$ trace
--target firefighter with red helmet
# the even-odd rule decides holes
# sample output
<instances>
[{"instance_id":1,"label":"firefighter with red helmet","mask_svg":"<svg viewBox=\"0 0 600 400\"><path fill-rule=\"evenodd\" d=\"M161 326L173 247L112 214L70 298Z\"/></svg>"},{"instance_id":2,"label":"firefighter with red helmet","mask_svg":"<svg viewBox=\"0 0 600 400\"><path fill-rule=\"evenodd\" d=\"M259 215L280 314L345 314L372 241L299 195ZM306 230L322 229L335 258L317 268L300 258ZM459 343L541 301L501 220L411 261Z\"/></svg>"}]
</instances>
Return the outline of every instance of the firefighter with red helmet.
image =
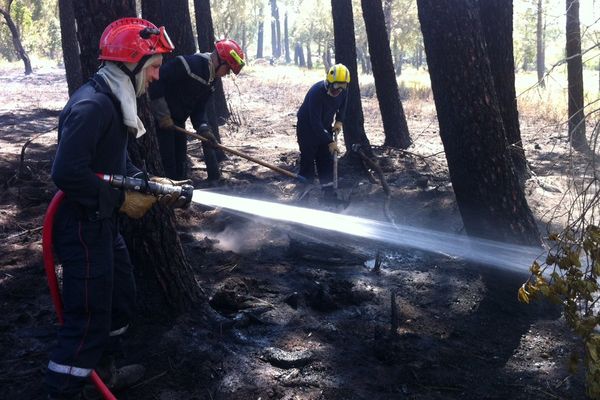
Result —
<instances>
[{"instance_id":1,"label":"firefighter with red helmet","mask_svg":"<svg viewBox=\"0 0 600 400\"><path fill-rule=\"evenodd\" d=\"M186 134L176 130L175 125L185 129L185 122L189 117L196 132L213 142L217 140L210 127L207 112L208 102L215 89L216 80L232 72L237 75L245 65L244 53L241 48L233 39L218 40L212 53L199 53L179 56L164 63L160 70L160 80L152 84L149 89L152 109L159 128L158 139L161 156L167 177L179 180L187 178L187 139ZM221 177L216 150L208 143L202 142L204 159L206 164L209 181L217 181Z\"/></svg>"},{"instance_id":2,"label":"firefighter with red helmet","mask_svg":"<svg viewBox=\"0 0 600 400\"><path fill-rule=\"evenodd\" d=\"M64 192L65 198L57 212L53 230L55 255L62 264L62 293L64 324L59 328L57 344L50 356L45 381L49 399L80 399L92 371L96 370L109 387L117 390L141 378L144 371L142 366L134 365L117 369L113 361L121 337L126 331L134 309L135 286L130 258L118 226L118 211L132 218L141 218L157 200L154 196L135 192L122 192L97 177L97 173L138 176L143 173L131 163L127 153L127 141L145 134L145 127L137 115L137 97L144 93L150 83L158 79L163 55L175 49L164 29L140 18L123 18L112 23L106 28L100 39L100 59L103 63L95 75L72 95L59 117L59 142L51 174L56 186ZM159 181L166 178L152 178Z\"/></svg>"}]
</instances>

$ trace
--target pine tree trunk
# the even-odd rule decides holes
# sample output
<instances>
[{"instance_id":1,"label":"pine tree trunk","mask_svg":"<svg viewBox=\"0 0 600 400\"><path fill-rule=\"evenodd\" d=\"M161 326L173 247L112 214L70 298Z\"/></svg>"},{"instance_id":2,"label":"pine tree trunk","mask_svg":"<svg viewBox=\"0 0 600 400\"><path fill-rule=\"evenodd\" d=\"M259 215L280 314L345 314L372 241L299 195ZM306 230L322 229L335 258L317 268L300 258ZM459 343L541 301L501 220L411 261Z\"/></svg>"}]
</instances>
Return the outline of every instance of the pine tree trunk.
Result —
<instances>
[{"instance_id":1,"label":"pine tree trunk","mask_svg":"<svg viewBox=\"0 0 600 400\"><path fill-rule=\"evenodd\" d=\"M278 8L276 0L270 0L271 8L271 35L272 53L272 57L276 59L280 57L281 53L280 48L280 38L279 13Z\"/></svg>"},{"instance_id":2,"label":"pine tree trunk","mask_svg":"<svg viewBox=\"0 0 600 400\"><path fill-rule=\"evenodd\" d=\"M306 67L306 63L302 46L300 42L296 42L295 49L295 54L294 59L296 64L301 67Z\"/></svg>"},{"instance_id":3,"label":"pine tree trunk","mask_svg":"<svg viewBox=\"0 0 600 400\"><path fill-rule=\"evenodd\" d=\"M77 36L80 47L80 57L83 82L87 81L97 70L100 64L98 59L99 51L99 43L101 35L106 27L115 20L126 17L136 17L135 0L80 0L73 2L74 12L77 24Z\"/></svg>"},{"instance_id":4,"label":"pine tree trunk","mask_svg":"<svg viewBox=\"0 0 600 400\"><path fill-rule=\"evenodd\" d=\"M142 13L143 17L158 26L164 26L171 39L175 46L174 51L165 58L174 57L180 55L186 55L196 53L196 48L189 9L189 5L187 0L146 0L142 2Z\"/></svg>"},{"instance_id":5,"label":"pine tree trunk","mask_svg":"<svg viewBox=\"0 0 600 400\"><path fill-rule=\"evenodd\" d=\"M15 50L18 55L22 60L24 64L25 72L24 70L25 75L29 75L33 72L30 59L27 53L22 45L19 33L17 28L10 14L10 7L13 1L9 1L7 9L0 8L0 14L2 14L9 29L11 33L13 43Z\"/></svg>"},{"instance_id":6,"label":"pine tree trunk","mask_svg":"<svg viewBox=\"0 0 600 400\"><path fill-rule=\"evenodd\" d=\"M568 128L569 138L571 145L575 150L582 151L587 151L589 147L585 134L584 94L583 81L583 72L581 50L581 41L579 15L579 0L566 0L566 48L568 83L568 117L569 115Z\"/></svg>"},{"instance_id":7,"label":"pine tree trunk","mask_svg":"<svg viewBox=\"0 0 600 400\"><path fill-rule=\"evenodd\" d=\"M510 155L507 148L502 118L495 91L492 73L486 53L477 0L456 0L451 4L437 0L417 0L418 9L439 123L441 136L445 151L451 179L457 202L467 233L471 236L527 245L540 245L540 237L536 224L518 179L511 166Z\"/></svg>"},{"instance_id":8,"label":"pine tree trunk","mask_svg":"<svg viewBox=\"0 0 600 400\"><path fill-rule=\"evenodd\" d=\"M173 310L177 313L188 309L201 298L200 290L182 247L177 231L174 213L170 208L156 205L140 220L125 219L122 228L133 263L136 268L136 275L138 286L138 304L146 313L157 314L164 318L172 317ZM164 176L164 172L160 158L153 117L150 110L148 97L138 98L138 112L147 130L146 134L137 140L129 142L129 155L134 164L140 166L145 165L149 174L153 175Z\"/></svg>"},{"instance_id":9,"label":"pine tree trunk","mask_svg":"<svg viewBox=\"0 0 600 400\"><path fill-rule=\"evenodd\" d=\"M543 9L543 0L537 0L537 16L536 39L536 62L538 83L543 89L545 86L544 76L545 72L545 51L544 38Z\"/></svg>"},{"instance_id":10,"label":"pine tree trunk","mask_svg":"<svg viewBox=\"0 0 600 400\"><path fill-rule=\"evenodd\" d=\"M372 155L370 144L364 129L364 118L360 95L360 89L357 68L357 58L352 5L351 0L331 0L334 30L335 50L336 63L342 63L350 70L351 80L348 89L348 102L345 122L343 132L347 154L352 154L352 146L355 144L362 146L364 151L369 155Z\"/></svg>"},{"instance_id":11,"label":"pine tree trunk","mask_svg":"<svg viewBox=\"0 0 600 400\"><path fill-rule=\"evenodd\" d=\"M412 144L404 111L400 99L389 41L385 26L384 14L381 1L361 0L364 21L367 33L368 44L379 106L383 122L385 137L384 145L392 147L406 149Z\"/></svg>"},{"instance_id":12,"label":"pine tree trunk","mask_svg":"<svg viewBox=\"0 0 600 400\"><path fill-rule=\"evenodd\" d=\"M257 41L257 49L256 58L259 59L263 58L263 51L264 31L264 23L261 18L261 20L258 24L258 31L257 36L258 34Z\"/></svg>"},{"instance_id":13,"label":"pine tree trunk","mask_svg":"<svg viewBox=\"0 0 600 400\"><path fill-rule=\"evenodd\" d=\"M288 14L286 11L284 18L284 36L285 56L285 61L288 65L291 61L289 44L289 40L288 19Z\"/></svg>"},{"instance_id":14,"label":"pine tree trunk","mask_svg":"<svg viewBox=\"0 0 600 400\"><path fill-rule=\"evenodd\" d=\"M81 66L75 21L73 5L73 0L59 0L59 13L61 32L61 40L63 53L63 57L68 87L69 96L73 94L83 83Z\"/></svg>"},{"instance_id":15,"label":"pine tree trunk","mask_svg":"<svg viewBox=\"0 0 600 400\"><path fill-rule=\"evenodd\" d=\"M521 137L518 114L515 85L513 42L512 36L513 30L513 13L512 0L487 0L479 3L484 37L486 42L487 52L504 127L508 148L514 169L522 184L530 177Z\"/></svg>"}]
</instances>

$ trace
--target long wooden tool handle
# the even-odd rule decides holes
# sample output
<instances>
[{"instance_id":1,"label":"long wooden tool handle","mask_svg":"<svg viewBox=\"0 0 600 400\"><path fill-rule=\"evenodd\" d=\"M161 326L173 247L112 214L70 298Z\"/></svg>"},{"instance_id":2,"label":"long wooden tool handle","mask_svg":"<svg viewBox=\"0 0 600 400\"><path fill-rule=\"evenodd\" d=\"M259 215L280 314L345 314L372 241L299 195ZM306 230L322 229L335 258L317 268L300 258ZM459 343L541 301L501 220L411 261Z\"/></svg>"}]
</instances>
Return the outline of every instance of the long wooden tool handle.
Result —
<instances>
[{"instance_id":1,"label":"long wooden tool handle","mask_svg":"<svg viewBox=\"0 0 600 400\"><path fill-rule=\"evenodd\" d=\"M338 154L336 151L333 156L333 160L334 164L333 165L333 187L336 191L338 188ZM338 133L336 131L334 134L334 140L337 146L338 137Z\"/></svg>"},{"instance_id":2,"label":"long wooden tool handle","mask_svg":"<svg viewBox=\"0 0 600 400\"><path fill-rule=\"evenodd\" d=\"M275 171L287 176L297 179L301 180L305 180L302 176L298 175L286 170L258 159L236 150L227 147L223 145L218 143L214 143L206 138L196 133L187 130L175 125L175 129L190 136L205 142L207 142L214 147L256 163Z\"/></svg>"}]
</instances>

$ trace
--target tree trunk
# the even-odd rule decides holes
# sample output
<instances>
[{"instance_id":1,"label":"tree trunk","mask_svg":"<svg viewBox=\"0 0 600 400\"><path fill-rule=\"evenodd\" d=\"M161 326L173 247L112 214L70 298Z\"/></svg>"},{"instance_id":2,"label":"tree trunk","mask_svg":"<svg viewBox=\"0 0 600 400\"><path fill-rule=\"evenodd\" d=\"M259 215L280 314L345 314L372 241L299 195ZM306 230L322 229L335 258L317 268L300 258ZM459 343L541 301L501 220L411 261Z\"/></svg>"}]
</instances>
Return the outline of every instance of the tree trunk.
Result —
<instances>
[{"instance_id":1,"label":"tree trunk","mask_svg":"<svg viewBox=\"0 0 600 400\"><path fill-rule=\"evenodd\" d=\"M504 132L504 127L494 87L493 77L485 49L484 39L476 0L456 0L451 4L437 0L418 0L417 4L433 92L439 121L440 133L457 202L467 233L472 236L526 245L540 245L540 237L536 224L517 177L512 168Z\"/></svg>"},{"instance_id":2,"label":"tree trunk","mask_svg":"<svg viewBox=\"0 0 600 400\"><path fill-rule=\"evenodd\" d=\"M106 27L114 21L120 18L136 16L134 0L81 0L77 1L73 1L74 12L77 24L77 34L80 50L80 57L83 82L87 81L97 70L100 64L98 59L99 51L99 43L101 35Z\"/></svg>"},{"instance_id":3,"label":"tree trunk","mask_svg":"<svg viewBox=\"0 0 600 400\"><path fill-rule=\"evenodd\" d=\"M343 63L350 71L351 79L348 89L348 101L346 114L346 118L343 131L346 149L348 154L352 154L352 146L355 144L362 146L367 155L372 156L372 150L364 129L364 118L361 101L360 90L357 68L357 59L353 15L352 4L351 0L331 0L333 19L336 63Z\"/></svg>"},{"instance_id":4,"label":"tree trunk","mask_svg":"<svg viewBox=\"0 0 600 400\"><path fill-rule=\"evenodd\" d=\"M201 298L200 290L182 247L176 228L175 216L171 208L156 205L140 220L125 219L122 228L133 263L136 267L136 275L140 300L138 304L143 305L143 310L150 314L158 313L161 317L170 318L173 311L178 312L186 310ZM128 149L131 160L136 165L141 166L145 165L149 174L153 175L164 176L164 172L160 158L153 117L150 110L148 97L138 98L138 112L148 132L139 139L130 141ZM169 307L165 308L166 303Z\"/></svg>"},{"instance_id":5,"label":"tree trunk","mask_svg":"<svg viewBox=\"0 0 600 400\"><path fill-rule=\"evenodd\" d=\"M527 164L520 132L515 85L513 42L512 36L513 30L513 13L512 0L487 0L479 3L483 31L496 93L504 126L505 133L509 151L515 172L522 184L531 176Z\"/></svg>"},{"instance_id":6,"label":"tree trunk","mask_svg":"<svg viewBox=\"0 0 600 400\"><path fill-rule=\"evenodd\" d=\"M312 54L311 50L310 41L307 41L306 48L306 65L308 69L312 69L313 66L312 61Z\"/></svg>"},{"instance_id":7,"label":"tree trunk","mask_svg":"<svg viewBox=\"0 0 600 400\"><path fill-rule=\"evenodd\" d=\"M261 20L258 24L257 49L256 58L259 59L263 58L263 51L264 31L264 23L261 18Z\"/></svg>"},{"instance_id":8,"label":"tree trunk","mask_svg":"<svg viewBox=\"0 0 600 400\"><path fill-rule=\"evenodd\" d=\"M300 42L296 42L294 60L295 64L301 67L305 67L306 63L302 46Z\"/></svg>"},{"instance_id":9,"label":"tree trunk","mask_svg":"<svg viewBox=\"0 0 600 400\"><path fill-rule=\"evenodd\" d=\"M272 52L273 58L279 58L281 55L281 32L279 16L279 12L276 0L270 0L271 8L271 28L272 48Z\"/></svg>"},{"instance_id":10,"label":"tree trunk","mask_svg":"<svg viewBox=\"0 0 600 400\"><path fill-rule=\"evenodd\" d=\"M537 17L536 40L536 62L538 83L543 89L545 86L544 76L545 72L545 54L544 35L545 37L543 18L543 0L537 0Z\"/></svg>"},{"instance_id":11,"label":"tree trunk","mask_svg":"<svg viewBox=\"0 0 600 400\"><path fill-rule=\"evenodd\" d=\"M201 52L211 52L215 49L214 45L215 39L212 16L210 5L210 0L194 0L195 10L195 18L197 31L198 47ZM215 81L215 91L208 105L208 114L211 127L216 135L219 142L221 141L218 126L223 125L230 115L221 79L220 78ZM219 156L222 157L222 151L218 151Z\"/></svg>"},{"instance_id":12,"label":"tree trunk","mask_svg":"<svg viewBox=\"0 0 600 400\"><path fill-rule=\"evenodd\" d=\"M18 30L10 14L10 10L12 2L13 1L9 1L7 9L0 8L0 14L2 14L11 33L14 47L17 54L22 60L24 64L25 72L24 70L25 75L29 75L33 72L30 60L28 55L24 48L23 48Z\"/></svg>"},{"instance_id":13,"label":"tree trunk","mask_svg":"<svg viewBox=\"0 0 600 400\"><path fill-rule=\"evenodd\" d=\"M383 0L383 9L385 24L386 29L388 36L388 37L392 38L392 6L393 0Z\"/></svg>"},{"instance_id":14,"label":"tree trunk","mask_svg":"<svg viewBox=\"0 0 600 400\"><path fill-rule=\"evenodd\" d=\"M330 48L328 44L326 42L325 47L325 48L323 52L322 60L324 68L324 72L326 75L332 65L331 60Z\"/></svg>"},{"instance_id":15,"label":"tree trunk","mask_svg":"<svg viewBox=\"0 0 600 400\"><path fill-rule=\"evenodd\" d=\"M77 40L77 36L75 18L73 6L73 0L59 0L59 13L61 32L61 40L63 53L63 57L68 87L69 96L73 94L83 83L81 64L79 53L79 46Z\"/></svg>"},{"instance_id":16,"label":"tree trunk","mask_svg":"<svg viewBox=\"0 0 600 400\"><path fill-rule=\"evenodd\" d=\"M175 49L167 58L176 57L174 56L192 54L196 52L196 48L189 9L189 5L187 0L146 0L142 2L142 13L143 17L158 26L164 26L173 43L175 44Z\"/></svg>"},{"instance_id":17,"label":"tree trunk","mask_svg":"<svg viewBox=\"0 0 600 400\"><path fill-rule=\"evenodd\" d=\"M384 14L381 1L361 0L364 21L367 33L368 44L379 106L382 118L385 136L384 145L396 148L406 149L411 145L411 141L407 123L400 97L390 48L388 35L385 27Z\"/></svg>"},{"instance_id":18,"label":"tree trunk","mask_svg":"<svg viewBox=\"0 0 600 400\"><path fill-rule=\"evenodd\" d=\"M123 218L122 229L133 263L136 267L139 303L146 312L168 316L185 309L199 298L199 290L181 247L175 225L172 211L156 205L142 221ZM82 64L89 68L96 64L99 38L107 25L119 18L135 15L135 2L127 0L121 1L107 1L87 0L75 2L78 21L79 37L85 39L79 42L82 56ZM145 159L149 174L164 175L160 161L155 130L147 98L139 99L138 110L148 132L139 140L131 140L129 144L129 154L134 164L142 168ZM85 13L86 8L90 13Z\"/></svg>"},{"instance_id":19,"label":"tree trunk","mask_svg":"<svg viewBox=\"0 0 600 400\"><path fill-rule=\"evenodd\" d=\"M285 56L285 61L288 65L291 61L289 42L289 38L288 19L288 15L287 10L284 17L284 36Z\"/></svg>"},{"instance_id":20,"label":"tree trunk","mask_svg":"<svg viewBox=\"0 0 600 400\"><path fill-rule=\"evenodd\" d=\"M569 115L568 128L569 138L571 145L575 150L582 151L587 151L589 148L585 134L584 94L583 81L583 74L581 50L581 41L579 15L579 0L566 0L566 48L568 83L568 117Z\"/></svg>"}]
</instances>

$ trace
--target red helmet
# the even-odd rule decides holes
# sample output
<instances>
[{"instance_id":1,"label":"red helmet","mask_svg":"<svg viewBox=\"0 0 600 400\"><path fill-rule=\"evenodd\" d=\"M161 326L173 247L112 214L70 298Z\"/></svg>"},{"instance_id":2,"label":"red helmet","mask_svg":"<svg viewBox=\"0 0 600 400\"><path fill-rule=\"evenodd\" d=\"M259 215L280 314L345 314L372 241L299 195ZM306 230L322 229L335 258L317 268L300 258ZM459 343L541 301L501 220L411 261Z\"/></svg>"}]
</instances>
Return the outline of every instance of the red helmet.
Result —
<instances>
[{"instance_id":1,"label":"red helmet","mask_svg":"<svg viewBox=\"0 0 600 400\"><path fill-rule=\"evenodd\" d=\"M226 39L215 42L215 46L216 50L219 56L231 69L236 75L240 72L242 68L245 64L244 58L244 54L241 48L238 43L231 39Z\"/></svg>"},{"instance_id":2,"label":"red helmet","mask_svg":"<svg viewBox=\"0 0 600 400\"><path fill-rule=\"evenodd\" d=\"M138 63L145 56L149 56L162 53L169 53L175 49L164 27L157 28L154 24L146 20L138 18L123 18L113 22L107 26L102 35L100 41L100 60L117 61L133 63Z\"/></svg>"}]
</instances>

